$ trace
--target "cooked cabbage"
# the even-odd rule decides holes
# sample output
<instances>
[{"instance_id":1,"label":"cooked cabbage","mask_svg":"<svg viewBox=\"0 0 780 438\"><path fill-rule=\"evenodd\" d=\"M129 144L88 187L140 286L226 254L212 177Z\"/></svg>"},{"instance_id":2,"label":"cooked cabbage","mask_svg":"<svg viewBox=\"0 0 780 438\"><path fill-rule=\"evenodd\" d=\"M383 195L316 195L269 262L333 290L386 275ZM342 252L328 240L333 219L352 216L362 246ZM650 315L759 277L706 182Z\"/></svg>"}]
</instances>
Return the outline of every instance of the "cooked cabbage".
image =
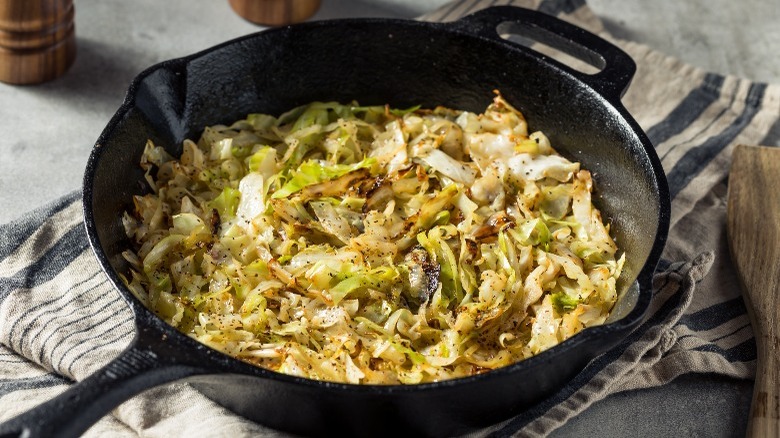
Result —
<instances>
[{"instance_id":1,"label":"cooked cabbage","mask_svg":"<svg viewBox=\"0 0 780 438\"><path fill-rule=\"evenodd\" d=\"M587 327L603 323L617 299L615 284L625 263L591 199L591 173L556 153L542 132L528 133L524 117L498 94L482 115L444 108L395 110L385 107L320 102L296 108L278 117L256 113L231 125L208 126L198 142L186 141L178 161L148 141L141 163L152 192L134 199L135 210L124 215L123 224L136 247L124 254L132 268L126 280L131 291L160 317L195 339L226 354L275 371L314 379L361 384L414 384L477 374L527 358L555 345Z\"/></svg>"}]
</instances>

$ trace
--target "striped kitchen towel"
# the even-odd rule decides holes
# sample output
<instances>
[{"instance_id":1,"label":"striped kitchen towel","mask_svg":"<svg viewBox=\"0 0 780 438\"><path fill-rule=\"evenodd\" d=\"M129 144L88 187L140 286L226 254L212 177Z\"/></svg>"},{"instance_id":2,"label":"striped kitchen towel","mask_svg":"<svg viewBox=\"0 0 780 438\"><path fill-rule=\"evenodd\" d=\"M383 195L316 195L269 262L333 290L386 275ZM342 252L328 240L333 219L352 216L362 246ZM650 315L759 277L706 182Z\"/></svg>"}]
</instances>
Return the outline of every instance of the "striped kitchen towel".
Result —
<instances>
[{"instance_id":1,"label":"striped kitchen towel","mask_svg":"<svg viewBox=\"0 0 780 438\"><path fill-rule=\"evenodd\" d=\"M448 21L491 5L508 4L536 8L574 23L617 43L637 61L638 71L623 101L656 146L669 180L673 200L669 240L654 281L654 296L647 320L619 346L596 359L567 386L546 401L515 417L473 435L546 435L605 396L625 390L662 385L685 373L713 373L740 378L753 378L756 353L752 333L727 250L725 224L725 205L730 157L733 147L738 143L776 145L780 139L780 87L700 71L642 45L611 38L582 0L525 0L503 1L468 0L454 2L422 18L427 20ZM56 395L108 362L127 345L133 335L130 310L108 283L89 250L82 222L80 194L74 193L0 228L0 422ZM87 435L130 436L261 436L284 435L236 416L205 398L185 383L173 383L133 397L88 431Z\"/></svg>"}]
</instances>

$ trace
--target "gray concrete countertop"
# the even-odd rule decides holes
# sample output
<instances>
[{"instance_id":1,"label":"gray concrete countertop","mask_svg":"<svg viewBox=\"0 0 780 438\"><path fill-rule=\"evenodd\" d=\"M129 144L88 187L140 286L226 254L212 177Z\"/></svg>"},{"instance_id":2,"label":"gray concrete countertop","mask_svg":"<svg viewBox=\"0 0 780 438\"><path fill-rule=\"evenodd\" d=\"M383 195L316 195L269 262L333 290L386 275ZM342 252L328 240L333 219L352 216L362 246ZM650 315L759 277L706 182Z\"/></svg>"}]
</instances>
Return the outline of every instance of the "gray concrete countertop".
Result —
<instances>
[{"instance_id":1,"label":"gray concrete countertop","mask_svg":"<svg viewBox=\"0 0 780 438\"><path fill-rule=\"evenodd\" d=\"M156 62L193 53L226 40L259 30L235 15L224 0L173 0L165 1L75 0L78 53L77 61L66 75L50 83L29 87L0 86L0 223L8 222L49 201L80 188L84 165L94 142L123 98L127 85L136 74ZM691 0L683 2L675 0L589 0L592 9L604 19L607 29L616 36L641 42L707 70L768 82L780 82L780 57L773 55L780 46L780 2L760 0ZM554 436L743 436L753 382L694 375L681 378L662 388L616 394L596 404L556 432ZM413 17L444 3L448 0L369 0L361 1L325 0L315 19L355 16Z\"/></svg>"}]
</instances>

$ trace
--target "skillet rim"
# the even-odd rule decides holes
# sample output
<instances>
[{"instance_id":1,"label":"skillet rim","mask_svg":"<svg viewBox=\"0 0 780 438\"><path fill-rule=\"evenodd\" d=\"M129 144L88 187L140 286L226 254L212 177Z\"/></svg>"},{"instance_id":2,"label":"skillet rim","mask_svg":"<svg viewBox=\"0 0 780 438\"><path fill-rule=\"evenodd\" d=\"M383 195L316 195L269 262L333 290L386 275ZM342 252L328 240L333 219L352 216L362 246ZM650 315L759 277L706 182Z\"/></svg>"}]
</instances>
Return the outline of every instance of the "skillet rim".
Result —
<instances>
[{"instance_id":1,"label":"skillet rim","mask_svg":"<svg viewBox=\"0 0 780 438\"><path fill-rule=\"evenodd\" d=\"M335 391L363 392L377 394L412 393L450 387L476 385L485 380L528 371L554 361L560 356L578 349L582 344L597 342L599 337L616 332L625 332L607 348L599 347L597 354L588 354L588 362L622 342L642 321L648 309L652 294L652 276L659 261L668 235L670 208L668 184L659 159L645 133L621 103L599 91L556 61L545 57L532 49L508 41L492 39L470 32L460 24L467 16L452 22L429 22L405 19L369 18L353 18L313 21L264 30L235 38L186 56L163 61L146 68L132 80L123 101L99 136L89 156L83 180L82 201L85 227L90 246L103 271L124 300L133 310L136 333L131 345L139 341L139 330L149 326L165 335L172 347L184 349L183 353L196 352L202 358L206 358L216 366L206 368L209 374L231 373L272 379L294 384ZM532 357L481 374L434 382L405 385L354 384L317 380L284 374L255 366L211 348L176 330L143 305L126 287L101 246L94 216L93 189L95 173L106 148L106 140L112 137L125 119L135 107L137 94L145 79L152 74L161 70L167 70L174 73L185 69L189 63L226 47L269 35L310 28L339 26L353 23L399 27L420 28L478 39L487 44L497 45L503 50L520 50L575 81L579 87L588 88L603 99L602 105L617 112L632 134L636 135L652 168L658 199L658 224L653 245L634 281L640 286L637 301L631 311L617 321L584 329L576 335ZM563 386L556 386L554 392L564 387L570 380L566 380ZM173 366L177 359L172 362L164 364Z\"/></svg>"}]
</instances>

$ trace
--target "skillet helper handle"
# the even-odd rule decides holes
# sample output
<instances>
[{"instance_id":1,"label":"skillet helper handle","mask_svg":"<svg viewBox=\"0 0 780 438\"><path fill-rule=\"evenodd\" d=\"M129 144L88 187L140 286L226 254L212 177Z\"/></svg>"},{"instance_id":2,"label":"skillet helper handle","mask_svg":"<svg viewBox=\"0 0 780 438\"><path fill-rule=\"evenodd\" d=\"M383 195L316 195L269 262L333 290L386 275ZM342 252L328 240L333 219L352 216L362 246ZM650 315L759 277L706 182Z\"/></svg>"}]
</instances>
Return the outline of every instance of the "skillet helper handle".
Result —
<instances>
[{"instance_id":1,"label":"skillet helper handle","mask_svg":"<svg viewBox=\"0 0 780 438\"><path fill-rule=\"evenodd\" d=\"M600 69L596 74L587 74L576 70L556 60L545 57L547 61L590 86L613 103L617 103L626 91L636 71L636 64L628 54L613 44L590 32L550 15L537 11L513 6L497 6L484 9L464 17L451 24L468 33L474 34L505 43L511 43L500 35L500 27L506 25L505 30L511 34L515 33L523 37L549 46Z\"/></svg>"},{"instance_id":2,"label":"skillet helper handle","mask_svg":"<svg viewBox=\"0 0 780 438\"><path fill-rule=\"evenodd\" d=\"M160 362L159 353L147 348L141 348L135 342L115 359L89 377L74 385L58 396L0 425L0 438L19 437L77 437L81 435L101 418L127 399L149 388L203 372L194 367L183 365L168 365Z\"/></svg>"}]
</instances>

